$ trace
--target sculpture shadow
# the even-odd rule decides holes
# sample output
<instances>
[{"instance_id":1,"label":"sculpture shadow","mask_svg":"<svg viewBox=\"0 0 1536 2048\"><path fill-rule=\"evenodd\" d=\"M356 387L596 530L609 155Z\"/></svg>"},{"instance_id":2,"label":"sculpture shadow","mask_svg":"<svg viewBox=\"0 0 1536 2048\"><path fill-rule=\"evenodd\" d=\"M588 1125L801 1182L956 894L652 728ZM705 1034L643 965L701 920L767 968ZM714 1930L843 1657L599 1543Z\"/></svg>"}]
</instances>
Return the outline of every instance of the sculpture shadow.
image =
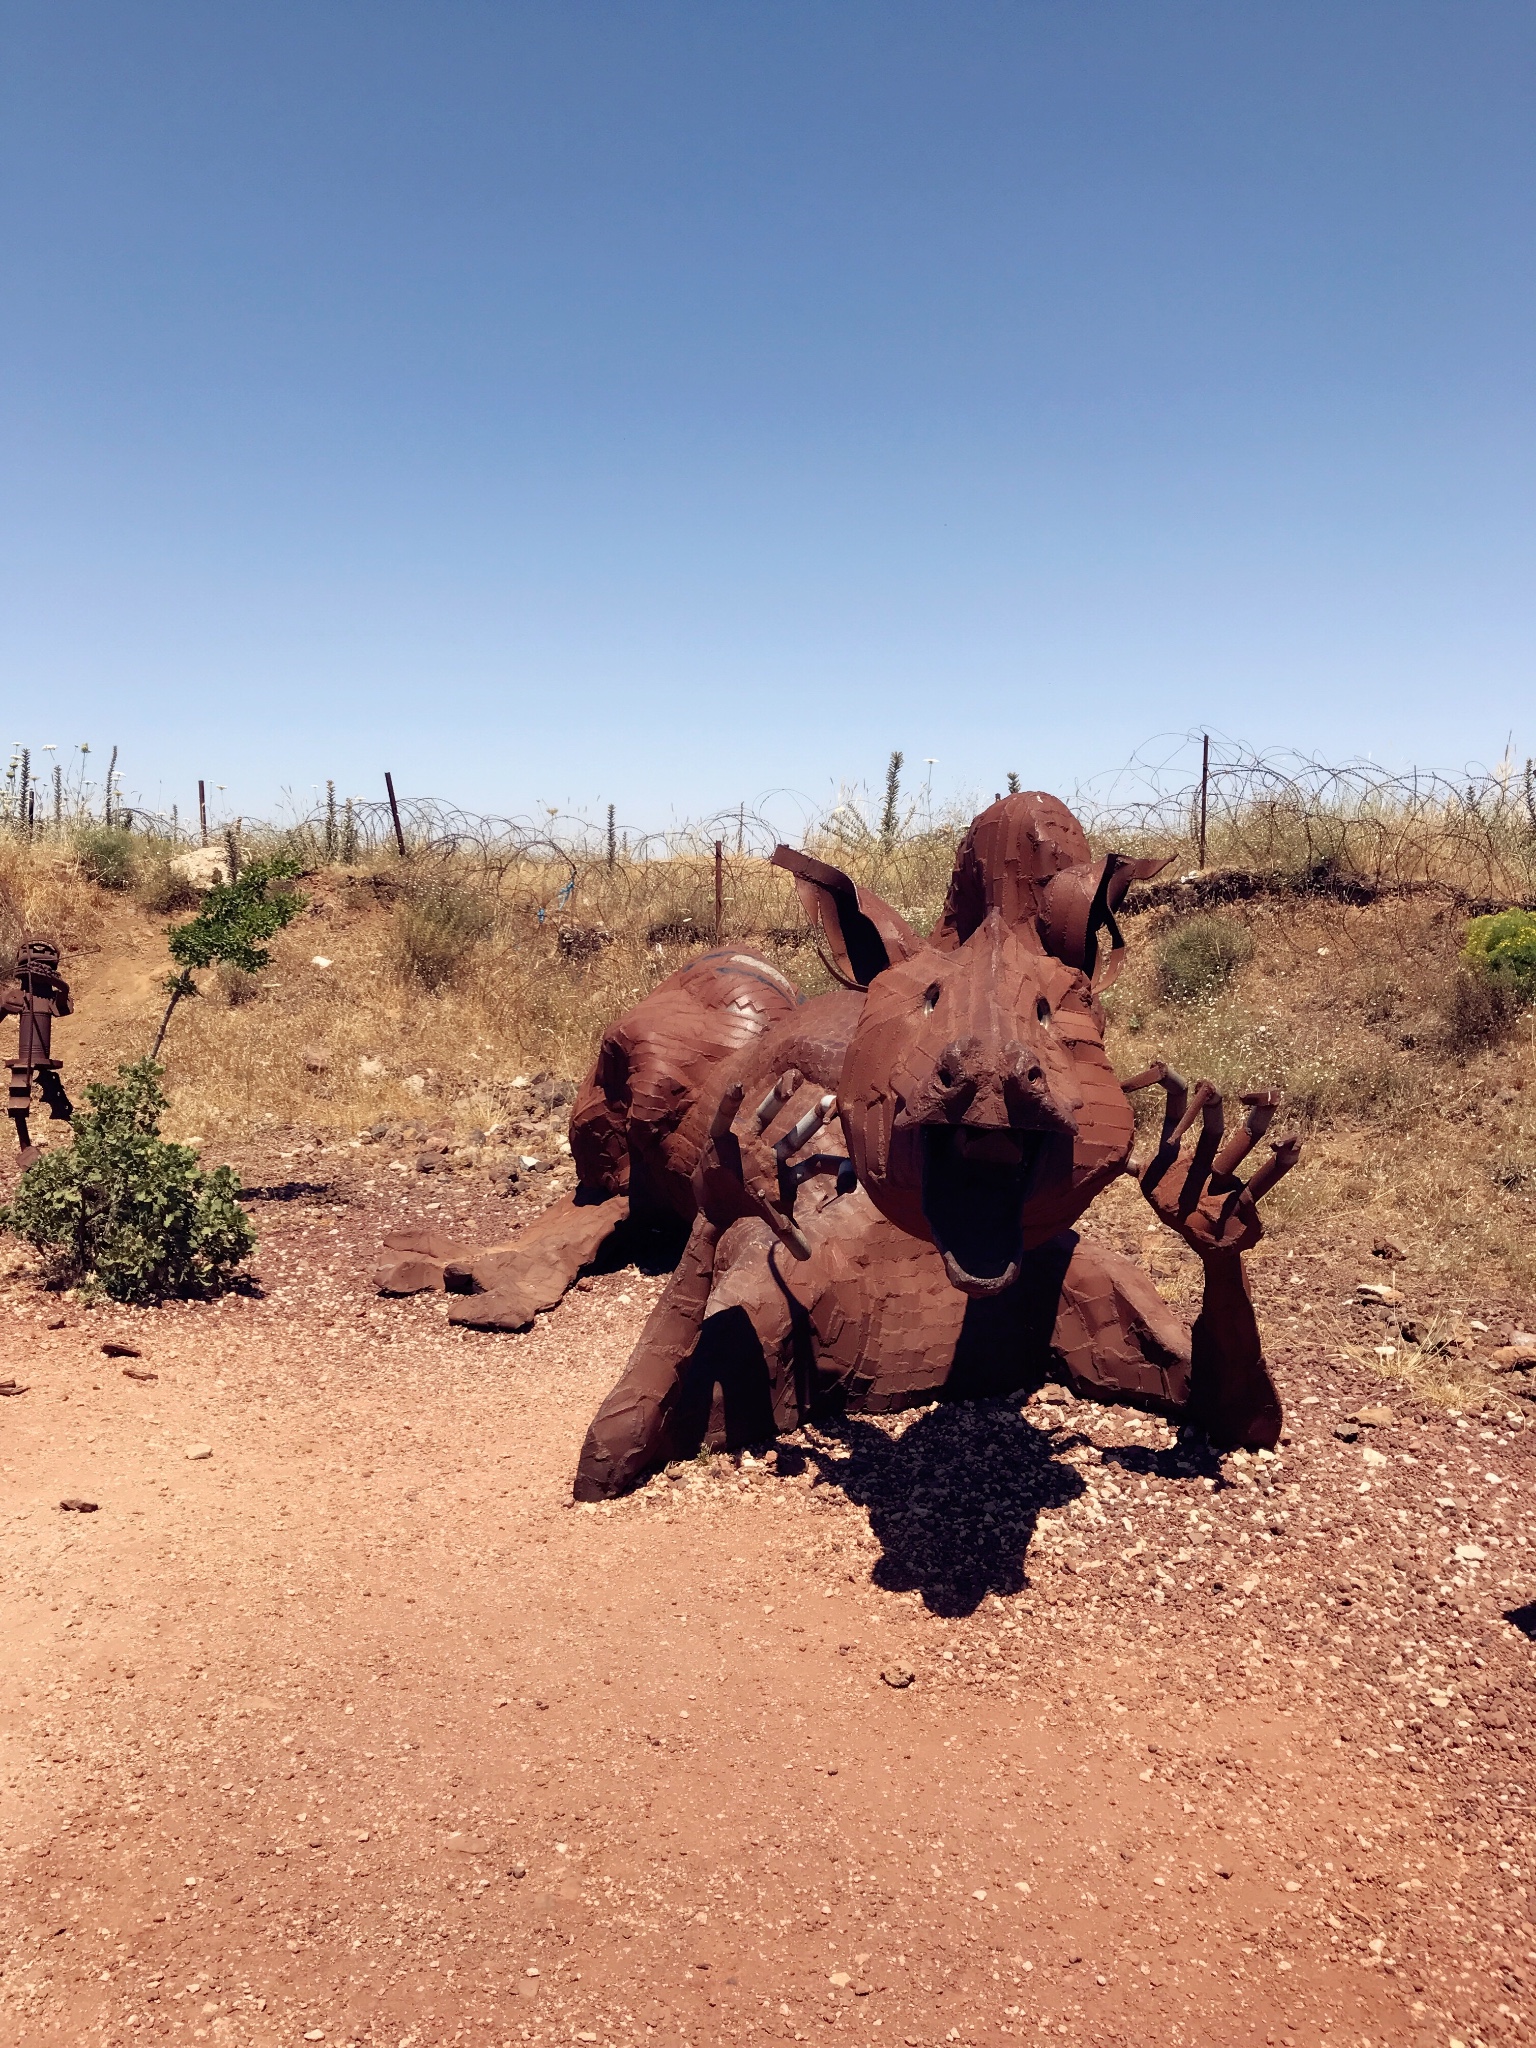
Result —
<instances>
[{"instance_id":1,"label":"sculpture shadow","mask_svg":"<svg viewBox=\"0 0 1536 2048\"><path fill-rule=\"evenodd\" d=\"M1218 1491L1230 1489L1231 1482L1224 1474L1220 1453L1198 1432L1185 1428L1175 1446L1155 1449L1142 1445L1101 1446L1102 1462L1131 1474L1171 1481L1185 1480L1193 1476L1214 1479Z\"/></svg>"},{"instance_id":2,"label":"sculpture shadow","mask_svg":"<svg viewBox=\"0 0 1536 2048\"><path fill-rule=\"evenodd\" d=\"M1532 1642L1536 1642L1536 1600L1506 1611L1503 1618L1516 1628Z\"/></svg>"},{"instance_id":3,"label":"sculpture shadow","mask_svg":"<svg viewBox=\"0 0 1536 2048\"><path fill-rule=\"evenodd\" d=\"M917 1591L930 1611L954 1619L973 1613L989 1593L1016 1594L1027 1588L1026 1556L1040 1513L1077 1500L1087 1490L1081 1477L1055 1455L1061 1445L1024 1419L1017 1404L999 1400L982 1403L945 1402L924 1414L895 1439L858 1417L828 1418L819 1428L847 1450L844 1456L808 1451L820 1480L864 1508L883 1553L873 1569L872 1582L888 1592ZM781 1448L780 1470L794 1462Z\"/></svg>"}]
</instances>

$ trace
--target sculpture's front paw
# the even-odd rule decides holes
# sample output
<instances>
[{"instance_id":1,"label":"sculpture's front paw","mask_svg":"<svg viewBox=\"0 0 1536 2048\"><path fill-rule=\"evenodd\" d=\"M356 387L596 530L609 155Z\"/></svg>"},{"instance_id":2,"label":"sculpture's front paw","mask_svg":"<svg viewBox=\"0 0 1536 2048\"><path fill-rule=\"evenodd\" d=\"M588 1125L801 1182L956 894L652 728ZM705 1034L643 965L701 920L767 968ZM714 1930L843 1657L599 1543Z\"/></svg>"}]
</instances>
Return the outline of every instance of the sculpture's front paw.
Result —
<instances>
[{"instance_id":1,"label":"sculpture's front paw","mask_svg":"<svg viewBox=\"0 0 1536 2048\"><path fill-rule=\"evenodd\" d=\"M820 1158L796 1162L795 1156L823 1126L836 1107L836 1095L824 1093L772 1148L778 1184L772 1189L755 1185L748 1174L734 1127L745 1094L741 1083L729 1086L721 1097L693 1181L700 1212L720 1230L743 1217L754 1216L766 1222L796 1258L805 1260L811 1250L793 1216L795 1191L809 1172L825 1170ZM785 1072L751 1114L751 1137L760 1137L803 1083L798 1070ZM832 1169L845 1162L831 1160Z\"/></svg>"},{"instance_id":2,"label":"sculpture's front paw","mask_svg":"<svg viewBox=\"0 0 1536 2048\"><path fill-rule=\"evenodd\" d=\"M1290 1136L1273 1145L1269 1156L1245 1183L1236 1172L1271 1124L1281 1101L1277 1090L1259 1090L1239 1097L1247 1112L1239 1129L1226 1139L1224 1100L1213 1084L1202 1079L1192 1091L1176 1073L1161 1063L1122 1084L1126 1092L1154 1084L1165 1089L1166 1107L1159 1145L1151 1160L1141 1167L1131 1167L1155 1213L1203 1258L1242 1254L1260 1241L1264 1232L1257 1204L1299 1160L1300 1140ZM1187 1163L1181 1156L1184 1138L1198 1121L1201 1130Z\"/></svg>"}]
</instances>

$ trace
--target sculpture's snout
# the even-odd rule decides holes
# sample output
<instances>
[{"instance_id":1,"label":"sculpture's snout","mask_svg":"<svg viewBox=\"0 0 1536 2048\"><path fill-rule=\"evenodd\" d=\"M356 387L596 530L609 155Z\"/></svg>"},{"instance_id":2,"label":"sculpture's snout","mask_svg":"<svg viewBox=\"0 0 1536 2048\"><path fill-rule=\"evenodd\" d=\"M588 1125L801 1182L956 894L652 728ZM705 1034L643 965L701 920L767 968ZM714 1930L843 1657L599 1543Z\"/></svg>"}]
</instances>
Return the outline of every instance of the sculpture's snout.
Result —
<instances>
[{"instance_id":1,"label":"sculpture's snout","mask_svg":"<svg viewBox=\"0 0 1536 2048\"><path fill-rule=\"evenodd\" d=\"M1066 1075L1050 1073L1048 1065L1061 1068L1061 1056L1013 1037L995 1039L990 1045L980 1037L949 1040L937 1054L929 1084L915 1093L907 1113L914 1124L947 1124L971 1130L1018 1131L1072 1136L1076 1133L1078 1101Z\"/></svg>"}]
</instances>

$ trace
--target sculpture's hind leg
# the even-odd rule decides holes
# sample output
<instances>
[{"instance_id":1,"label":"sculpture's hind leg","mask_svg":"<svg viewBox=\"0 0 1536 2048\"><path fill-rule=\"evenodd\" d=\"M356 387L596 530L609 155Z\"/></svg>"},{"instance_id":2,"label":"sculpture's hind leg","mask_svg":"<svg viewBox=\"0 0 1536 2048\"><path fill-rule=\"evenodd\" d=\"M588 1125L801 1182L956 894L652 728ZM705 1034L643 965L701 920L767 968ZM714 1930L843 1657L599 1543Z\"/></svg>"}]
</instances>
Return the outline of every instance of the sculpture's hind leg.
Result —
<instances>
[{"instance_id":1,"label":"sculpture's hind leg","mask_svg":"<svg viewBox=\"0 0 1536 2048\"><path fill-rule=\"evenodd\" d=\"M1189 1400L1191 1381L1191 1335L1180 1317L1163 1301L1150 1277L1129 1259L1101 1245L1078 1238L1062 1279L1051 1349L1065 1364L1075 1391L1084 1396L1105 1399L1127 1397L1163 1410L1181 1411Z\"/></svg>"},{"instance_id":2,"label":"sculpture's hind leg","mask_svg":"<svg viewBox=\"0 0 1536 2048\"><path fill-rule=\"evenodd\" d=\"M446 1263L443 1280L450 1293L468 1296L449 1312L452 1324L488 1330L521 1330L531 1325L536 1315L557 1305L582 1271L599 1259L629 1222L630 1204L624 1195L587 1203L578 1195L562 1197L531 1222L508 1245L488 1248Z\"/></svg>"}]
</instances>

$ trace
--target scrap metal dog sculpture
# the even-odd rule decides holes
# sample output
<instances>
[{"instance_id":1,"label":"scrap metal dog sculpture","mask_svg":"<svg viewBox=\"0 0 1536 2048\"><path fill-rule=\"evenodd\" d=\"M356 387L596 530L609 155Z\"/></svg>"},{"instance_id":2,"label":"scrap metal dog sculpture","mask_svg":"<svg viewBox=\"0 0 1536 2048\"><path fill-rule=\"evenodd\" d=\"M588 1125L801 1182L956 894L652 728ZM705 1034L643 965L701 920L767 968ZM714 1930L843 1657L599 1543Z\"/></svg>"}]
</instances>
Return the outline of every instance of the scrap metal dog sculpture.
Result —
<instances>
[{"instance_id":1,"label":"scrap metal dog sculpture","mask_svg":"<svg viewBox=\"0 0 1536 2048\"><path fill-rule=\"evenodd\" d=\"M1101 996L1124 960L1115 912L1129 886L1164 864L1093 856L1079 822L1056 798L1027 792L1001 799L975 820L960 847L944 908L929 941L839 870L782 846L773 859L790 873L841 990L803 1002L772 964L740 951L707 954L670 977L607 1032L570 1126L581 1185L508 1244L473 1253L403 1234L379 1282L395 1292L431 1283L466 1292L452 1320L488 1328L526 1327L639 1212L692 1225L678 1267L584 1443L574 1489L579 1499L606 1498L700 1444L749 1445L835 1405L874 1411L945 1395L1002 1393L1063 1372L1080 1393L1138 1401L1190 1420L1222 1444L1273 1445L1281 1415L1243 1275L1242 1256L1263 1235L1256 1203L1296 1161L1295 1141L1276 1146L1245 1187L1236 1172L1276 1113L1272 1094L1246 1095L1243 1126L1228 1139L1220 1095L1157 1066L1121 1084L1104 1054ZM1190 1332L1138 1266L1072 1228L1099 1193L1133 1171L1156 1215L1201 1256L1205 1279L1202 1311ZM1155 1084L1167 1091L1161 1141L1143 1166L1132 1166L1131 1091ZM1180 1147L1200 1125L1187 1163Z\"/></svg>"},{"instance_id":2,"label":"scrap metal dog sculpture","mask_svg":"<svg viewBox=\"0 0 1536 2048\"><path fill-rule=\"evenodd\" d=\"M1274 1118L1273 1095L1247 1096L1243 1127L1227 1139L1220 1095L1157 1066L1122 1085L1107 1062L1098 997L1118 970L1124 945L1113 915L1129 884L1163 865L1093 857L1079 823L1055 798L1020 793L991 806L966 834L934 938L922 942L891 907L824 864L778 849L848 991L810 1001L731 1060L679 1129L697 1149L695 1221L680 1265L582 1446L576 1498L606 1498L705 1440L718 1447L759 1441L832 1405L878 1411L945 1393L1002 1393L1063 1369L1079 1392L1137 1400L1186 1418L1223 1444L1273 1445L1282 1419L1242 1272L1242 1256L1262 1235L1256 1203L1296 1161L1295 1141L1279 1144L1245 1187L1235 1171ZM1190 1333L1132 1261L1078 1237L1072 1226L1105 1186L1133 1170L1156 1215L1199 1254L1206 1275L1202 1311ZM1167 1092L1161 1141L1144 1167L1130 1166L1134 1124L1127 1093L1156 1084ZM1186 1163L1180 1145L1196 1122L1200 1133Z\"/></svg>"}]
</instances>

